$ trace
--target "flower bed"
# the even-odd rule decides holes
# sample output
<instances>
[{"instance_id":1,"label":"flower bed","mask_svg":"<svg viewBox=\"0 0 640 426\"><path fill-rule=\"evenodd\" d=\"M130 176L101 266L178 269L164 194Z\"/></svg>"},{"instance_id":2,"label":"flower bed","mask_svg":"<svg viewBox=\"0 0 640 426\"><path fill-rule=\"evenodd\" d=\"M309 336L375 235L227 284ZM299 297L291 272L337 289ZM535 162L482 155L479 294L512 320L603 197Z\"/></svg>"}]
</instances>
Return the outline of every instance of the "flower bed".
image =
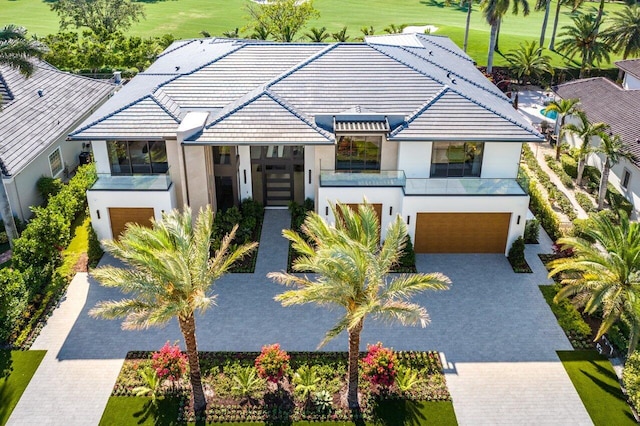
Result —
<instances>
[{"instance_id":1,"label":"flower bed","mask_svg":"<svg viewBox=\"0 0 640 426\"><path fill-rule=\"evenodd\" d=\"M395 352L398 370L410 371L414 377L412 381L405 380L401 385L397 382L383 389L371 384L361 376L359 392L361 396L361 412L354 414L346 408L342 397L346 389L347 352L292 352L288 361L289 367L277 384L260 378L258 383L249 394L242 392L241 371L254 370L259 352L201 352L200 359L203 381L208 400L207 422L257 421L261 422L320 421L348 421L356 418L372 420L377 402L391 400L428 401L451 401L437 352ZM135 396L134 389L144 384L138 372L152 364L152 352L129 352L113 390L112 396ZM187 374L179 380L162 382L160 395L177 395L181 397L179 421L194 421L194 414L188 402L187 392L189 387ZM304 368L313 370L316 380L300 380ZM301 391L301 383L313 387L313 391L305 393ZM362 352L361 359L366 355Z\"/></svg>"}]
</instances>

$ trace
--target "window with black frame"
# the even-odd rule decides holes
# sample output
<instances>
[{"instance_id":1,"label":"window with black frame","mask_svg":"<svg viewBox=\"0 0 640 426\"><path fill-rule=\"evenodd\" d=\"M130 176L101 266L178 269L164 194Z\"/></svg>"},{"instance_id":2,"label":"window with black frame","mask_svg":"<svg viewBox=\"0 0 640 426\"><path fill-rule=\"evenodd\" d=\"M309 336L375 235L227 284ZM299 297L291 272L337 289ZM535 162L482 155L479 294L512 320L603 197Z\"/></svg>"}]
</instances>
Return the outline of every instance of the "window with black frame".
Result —
<instances>
[{"instance_id":1,"label":"window with black frame","mask_svg":"<svg viewBox=\"0 0 640 426\"><path fill-rule=\"evenodd\" d=\"M480 177L481 173L484 142L434 142L432 152L430 177Z\"/></svg>"},{"instance_id":2,"label":"window with black frame","mask_svg":"<svg viewBox=\"0 0 640 426\"><path fill-rule=\"evenodd\" d=\"M381 136L340 136L336 146L336 171L363 172L373 172L380 171L380 165L382 138Z\"/></svg>"},{"instance_id":3,"label":"window with black frame","mask_svg":"<svg viewBox=\"0 0 640 426\"><path fill-rule=\"evenodd\" d=\"M107 143L111 172L114 175L151 174L162 174L168 172L168 163L167 159L166 146L164 141L108 141Z\"/></svg>"}]
</instances>

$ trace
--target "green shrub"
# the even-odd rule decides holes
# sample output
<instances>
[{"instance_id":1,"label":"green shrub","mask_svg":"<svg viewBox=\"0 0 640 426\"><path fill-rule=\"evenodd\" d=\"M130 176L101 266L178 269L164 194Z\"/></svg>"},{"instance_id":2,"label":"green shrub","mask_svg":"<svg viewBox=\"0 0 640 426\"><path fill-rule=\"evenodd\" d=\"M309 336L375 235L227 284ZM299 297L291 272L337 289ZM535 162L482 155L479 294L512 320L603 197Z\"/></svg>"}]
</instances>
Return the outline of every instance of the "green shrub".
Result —
<instances>
[{"instance_id":1,"label":"green shrub","mask_svg":"<svg viewBox=\"0 0 640 426\"><path fill-rule=\"evenodd\" d=\"M8 243L8 237L6 232L4 231L0 231L0 244L4 244Z\"/></svg>"},{"instance_id":2,"label":"green shrub","mask_svg":"<svg viewBox=\"0 0 640 426\"><path fill-rule=\"evenodd\" d=\"M104 253L101 246L97 236L90 222L89 221L87 226L88 238L88 248L87 253L89 265L91 268L96 267L98 263L102 257Z\"/></svg>"},{"instance_id":3,"label":"green shrub","mask_svg":"<svg viewBox=\"0 0 640 426\"><path fill-rule=\"evenodd\" d=\"M633 210L633 205L614 187L609 183L607 189L606 197L610 207L613 211L624 210L629 216Z\"/></svg>"},{"instance_id":4,"label":"green shrub","mask_svg":"<svg viewBox=\"0 0 640 426\"><path fill-rule=\"evenodd\" d=\"M629 329L627 325L622 321L618 321L616 324L612 325L607 334L609 340L616 348L620 353L626 354L628 350L628 343Z\"/></svg>"},{"instance_id":5,"label":"green shrub","mask_svg":"<svg viewBox=\"0 0 640 426\"><path fill-rule=\"evenodd\" d=\"M523 237L518 237L514 242L509 250L508 254L508 258L513 265L521 265L526 262L525 257L525 243Z\"/></svg>"},{"instance_id":6,"label":"green shrub","mask_svg":"<svg viewBox=\"0 0 640 426\"><path fill-rule=\"evenodd\" d=\"M595 205L591 197L581 192L576 192L575 196L576 200L586 213L594 212L597 210Z\"/></svg>"},{"instance_id":7,"label":"green shrub","mask_svg":"<svg viewBox=\"0 0 640 426\"><path fill-rule=\"evenodd\" d=\"M566 174L572 178L577 178L577 164L576 160L567 154L563 154L561 157L561 162L562 168Z\"/></svg>"},{"instance_id":8,"label":"green shrub","mask_svg":"<svg viewBox=\"0 0 640 426\"><path fill-rule=\"evenodd\" d=\"M410 236L407 236L406 243L405 247L399 260L399 266L402 268L415 268L415 262L416 258L414 248Z\"/></svg>"},{"instance_id":9,"label":"green shrub","mask_svg":"<svg viewBox=\"0 0 640 426\"><path fill-rule=\"evenodd\" d=\"M566 299L561 300L556 304L553 299L562 286L559 283L554 285L541 285L540 289L544 297L557 319L558 323L568 336L574 346L582 347L590 342L591 328L584 321L580 313L570 301Z\"/></svg>"},{"instance_id":10,"label":"green shrub","mask_svg":"<svg viewBox=\"0 0 640 426\"><path fill-rule=\"evenodd\" d=\"M18 321L26 307L28 298L28 293L23 276L19 271L8 268L0 269L0 342L5 342L11 335Z\"/></svg>"},{"instance_id":11,"label":"green shrub","mask_svg":"<svg viewBox=\"0 0 640 426\"><path fill-rule=\"evenodd\" d=\"M47 201L50 197L55 195L59 193L63 186L61 179L43 176L37 181L36 186L43 200Z\"/></svg>"},{"instance_id":12,"label":"green shrub","mask_svg":"<svg viewBox=\"0 0 640 426\"><path fill-rule=\"evenodd\" d=\"M587 165L586 164L583 173L583 179L586 180L596 188L596 191L599 184L601 175L600 171L595 167Z\"/></svg>"},{"instance_id":13,"label":"green shrub","mask_svg":"<svg viewBox=\"0 0 640 426\"><path fill-rule=\"evenodd\" d=\"M68 243L70 239L70 222L60 213L48 207L47 208L37 207L32 209L35 215L20 237L14 241L14 248L12 258L12 263L14 267L21 271L23 271L30 266L43 266L51 263L56 266L59 266L61 262L61 251Z\"/></svg>"},{"instance_id":14,"label":"green shrub","mask_svg":"<svg viewBox=\"0 0 640 426\"><path fill-rule=\"evenodd\" d=\"M625 363L623 373L622 380L628 396L634 407L638 410L640 407L640 352L636 351L628 357Z\"/></svg>"},{"instance_id":15,"label":"green shrub","mask_svg":"<svg viewBox=\"0 0 640 426\"><path fill-rule=\"evenodd\" d=\"M559 219L553 210L547 199L538 188L535 180L531 179L529 188L530 200L530 206L532 211L540 221L540 223L552 240L556 240L562 236Z\"/></svg>"},{"instance_id":16,"label":"green shrub","mask_svg":"<svg viewBox=\"0 0 640 426\"><path fill-rule=\"evenodd\" d=\"M538 220L534 218L526 221L524 234L525 244L537 244L539 236L539 230L540 224Z\"/></svg>"}]
</instances>

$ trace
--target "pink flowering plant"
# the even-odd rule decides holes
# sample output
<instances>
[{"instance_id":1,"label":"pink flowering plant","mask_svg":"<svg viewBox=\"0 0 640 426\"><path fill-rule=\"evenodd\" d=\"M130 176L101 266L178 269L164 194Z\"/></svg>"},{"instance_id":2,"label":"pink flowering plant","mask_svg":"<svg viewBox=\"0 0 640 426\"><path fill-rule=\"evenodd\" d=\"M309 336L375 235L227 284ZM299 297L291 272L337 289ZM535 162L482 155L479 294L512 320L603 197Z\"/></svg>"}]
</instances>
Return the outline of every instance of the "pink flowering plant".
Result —
<instances>
[{"instance_id":1,"label":"pink flowering plant","mask_svg":"<svg viewBox=\"0 0 640 426\"><path fill-rule=\"evenodd\" d=\"M163 380L168 379L174 381L181 379L187 371L188 362L187 355L183 353L176 342L173 346L167 341L163 347L158 351L152 354L152 366L159 378Z\"/></svg>"},{"instance_id":2,"label":"pink flowering plant","mask_svg":"<svg viewBox=\"0 0 640 426\"><path fill-rule=\"evenodd\" d=\"M274 383L278 383L282 377L286 374L289 369L289 361L290 357L285 351L281 349L279 344L277 344L263 346L260 354L255 361L255 366L260 377L267 379L267 381Z\"/></svg>"},{"instance_id":3,"label":"pink flowering plant","mask_svg":"<svg viewBox=\"0 0 640 426\"><path fill-rule=\"evenodd\" d=\"M392 349L383 347L379 341L376 345L367 345L367 354L361 363L363 378L374 385L388 388L394 383L397 372L397 366L398 362L395 354Z\"/></svg>"}]
</instances>

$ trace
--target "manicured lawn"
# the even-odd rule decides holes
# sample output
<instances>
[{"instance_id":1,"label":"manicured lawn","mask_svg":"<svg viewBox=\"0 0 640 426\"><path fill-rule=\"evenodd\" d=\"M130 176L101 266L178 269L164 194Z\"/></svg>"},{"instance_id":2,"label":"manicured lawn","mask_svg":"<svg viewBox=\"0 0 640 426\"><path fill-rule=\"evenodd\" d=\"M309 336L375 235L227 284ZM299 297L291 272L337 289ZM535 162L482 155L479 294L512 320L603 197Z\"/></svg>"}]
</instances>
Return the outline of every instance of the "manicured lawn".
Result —
<instances>
[{"instance_id":1,"label":"manicured lawn","mask_svg":"<svg viewBox=\"0 0 640 426\"><path fill-rule=\"evenodd\" d=\"M561 361L589 414L595 425L615 425L636 424L632 413L621 390L617 377L606 357L600 355L595 351L557 351L558 355Z\"/></svg>"},{"instance_id":2,"label":"manicured lawn","mask_svg":"<svg viewBox=\"0 0 640 426\"><path fill-rule=\"evenodd\" d=\"M62 275L69 277L71 279L75 273L74 268L83 253L87 253L88 249L88 226L90 226L90 218L82 214L72 223L73 236L67 248L63 252L63 265L60 267Z\"/></svg>"},{"instance_id":3,"label":"manicured lawn","mask_svg":"<svg viewBox=\"0 0 640 426\"><path fill-rule=\"evenodd\" d=\"M455 1L447 8L442 0L351 0L346 2L341 0L316 0L314 4L320 12L320 18L310 22L307 28L325 26L329 32L336 32L346 25L352 38L361 36L360 27L373 26L376 34L382 34L385 27L391 24L426 25L431 24L439 28L436 34L448 35L461 47L463 41L466 11ZM129 34L147 36L171 33L178 38L200 37L200 31L205 30L216 36L237 26L245 36L248 31L242 31L247 24L247 14L244 9L249 0L145 0L146 19L134 25ZM49 10L49 2L40 0L0 0L0 8L3 12L3 24L10 23L26 26L31 33L41 36L58 31L58 16ZM500 47L503 53L517 47L523 40L538 40L544 13L532 11L528 17L507 14L501 25ZM490 28L482 17L479 7L475 5L472 15L469 42L469 53L480 65L485 64ZM560 27L570 23L570 9L561 10ZM606 3L604 12L609 14L622 8L622 4ZM556 4L554 0L547 35L547 43L550 38L553 12ZM562 57L552 53L556 66L564 63ZM496 55L496 65L502 65L506 63L503 57ZM587 3L583 8L590 7L597 3ZM304 36L304 31L298 35Z\"/></svg>"},{"instance_id":4,"label":"manicured lawn","mask_svg":"<svg viewBox=\"0 0 640 426\"><path fill-rule=\"evenodd\" d=\"M102 417L100 426L123 425L173 425L184 424L177 421L179 406L179 400L170 398L159 401L157 408L153 407L149 398L141 397L125 397L111 396ZM400 401L390 401L381 406L377 413L380 420L375 424L390 425L420 425L425 424L444 425L458 425L452 403L447 401L425 401L416 403ZM292 425L314 425L337 426L351 424L342 422L296 422ZM258 425L263 423L215 423L223 425Z\"/></svg>"},{"instance_id":5,"label":"manicured lawn","mask_svg":"<svg viewBox=\"0 0 640 426\"><path fill-rule=\"evenodd\" d=\"M9 417L43 358L47 351L16 351L0 350L0 425L4 425L8 421ZM3 373L7 368L11 370L7 378Z\"/></svg>"}]
</instances>

